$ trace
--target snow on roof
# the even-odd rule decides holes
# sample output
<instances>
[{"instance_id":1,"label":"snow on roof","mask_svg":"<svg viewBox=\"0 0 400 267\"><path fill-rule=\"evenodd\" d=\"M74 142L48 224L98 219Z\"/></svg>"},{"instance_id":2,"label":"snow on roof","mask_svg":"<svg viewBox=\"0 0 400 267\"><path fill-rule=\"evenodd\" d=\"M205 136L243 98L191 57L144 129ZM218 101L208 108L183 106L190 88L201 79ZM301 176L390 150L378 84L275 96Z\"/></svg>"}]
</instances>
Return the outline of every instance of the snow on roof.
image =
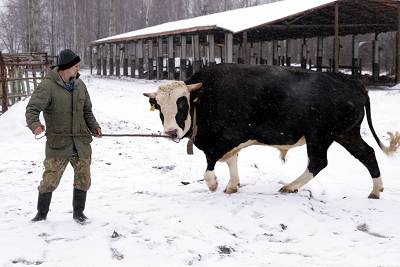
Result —
<instances>
[{"instance_id":1,"label":"snow on roof","mask_svg":"<svg viewBox=\"0 0 400 267\"><path fill-rule=\"evenodd\" d=\"M117 41L127 39L137 39L160 35L161 33L184 32L199 30L215 29L220 28L235 33L256 27L299 14L312 9L318 8L337 1L338 0L284 0L277 2L261 5L246 8L242 8L188 19L170 22L129 32L112 36L94 41L93 44L106 42Z\"/></svg>"}]
</instances>

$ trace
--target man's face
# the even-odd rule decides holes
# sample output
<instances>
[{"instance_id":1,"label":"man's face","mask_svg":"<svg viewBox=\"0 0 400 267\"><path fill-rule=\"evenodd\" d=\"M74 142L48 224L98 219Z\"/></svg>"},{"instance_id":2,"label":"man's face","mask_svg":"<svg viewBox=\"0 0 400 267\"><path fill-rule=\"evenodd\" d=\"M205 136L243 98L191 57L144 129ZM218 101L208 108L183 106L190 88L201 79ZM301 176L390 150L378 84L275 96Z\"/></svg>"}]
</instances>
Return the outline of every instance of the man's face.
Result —
<instances>
[{"instance_id":1,"label":"man's face","mask_svg":"<svg viewBox=\"0 0 400 267\"><path fill-rule=\"evenodd\" d=\"M80 65L78 62L77 64L68 69L64 70L65 77L68 79L73 78L71 77L76 77L76 76L78 73L80 69Z\"/></svg>"}]
</instances>

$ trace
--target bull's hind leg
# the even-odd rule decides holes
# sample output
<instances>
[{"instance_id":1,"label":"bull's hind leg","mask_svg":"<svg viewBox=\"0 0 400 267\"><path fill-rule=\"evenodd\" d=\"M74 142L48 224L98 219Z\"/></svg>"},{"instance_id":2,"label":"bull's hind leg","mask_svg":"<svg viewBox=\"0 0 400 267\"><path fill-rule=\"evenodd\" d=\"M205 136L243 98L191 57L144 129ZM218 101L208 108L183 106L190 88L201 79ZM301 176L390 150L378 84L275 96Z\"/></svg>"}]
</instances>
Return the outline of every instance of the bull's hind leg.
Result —
<instances>
[{"instance_id":1,"label":"bull's hind leg","mask_svg":"<svg viewBox=\"0 0 400 267\"><path fill-rule=\"evenodd\" d=\"M328 163L327 158L327 151L329 147L332 143L329 136L325 135L324 138L315 138L317 137L307 139L307 151L309 162L307 168L301 176L292 182L282 187L279 191L285 193L297 193L300 188L306 184L317 175L320 171L326 167Z\"/></svg>"},{"instance_id":2,"label":"bull's hind leg","mask_svg":"<svg viewBox=\"0 0 400 267\"><path fill-rule=\"evenodd\" d=\"M380 195L384 188L383 185L382 180L380 176L380 172L373 148L368 145L362 138L359 131L359 127L350 133L345 135L343 135L335 140L340 144L347 150L365 166L368 170L372 178L373 183L373 187L372 191L368 198L379 199Z\"/></svg>"},{"instance_id":3,"label":"bull's hind leg","mask_svg":"<svg viewBox=\"0 0 400 267\"><path fill-rule=\"evenodd\" d=\"M224 192L228 194L235 193L238 191L239 186L240 182L238 172L237 162L238 160L238 154L235 154L235 155L231 157L226 161L229 168L230 178L229 182Z\"/></svg>"}]
</instances>

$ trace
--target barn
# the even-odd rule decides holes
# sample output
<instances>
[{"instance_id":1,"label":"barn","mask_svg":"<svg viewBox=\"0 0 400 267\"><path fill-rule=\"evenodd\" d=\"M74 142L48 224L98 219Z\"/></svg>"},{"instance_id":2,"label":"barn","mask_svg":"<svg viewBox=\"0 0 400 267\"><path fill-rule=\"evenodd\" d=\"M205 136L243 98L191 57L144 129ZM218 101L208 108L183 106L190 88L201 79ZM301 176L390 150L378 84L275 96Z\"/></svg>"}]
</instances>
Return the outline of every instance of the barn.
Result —
<instances>
[{"instance_id":1,"label":"barn","mask_svg":"<svg viewBox=\"0 0 400 267\"><path fill-rule=\"evenodd\" d=\"M297 66L318 71L346 71L357 77L361 74L362 66L358 51L367 43L372 47L371 66L372 71L371 76L374 81L378 81L380 77L380 58L385 52L396 58L394 62L395 76L393 82L400 83L400 70L399 66L400 56L400 2L395 0L284 0L273 3L238 9L166 23L96 40L90 43L91 71L95 69L97 75L110 75L152 79L177 79L184 80L202 67L223 62L232 63L260 64ZM396 32L395 51L382 51L379 45L379 34L388 32ZM347 47L351 52L351 60L349 64L342 64L340 55L345 48L341 45L342 38L351 38L351 47ZM294 46L298 44L300 39L300 46L298 60L293 58ZM357 39L362 34L371 34L371 39L367 42ZM315 54L310 54L308 48L311 44L317 48Z\"/></svg>"}]
</instances>

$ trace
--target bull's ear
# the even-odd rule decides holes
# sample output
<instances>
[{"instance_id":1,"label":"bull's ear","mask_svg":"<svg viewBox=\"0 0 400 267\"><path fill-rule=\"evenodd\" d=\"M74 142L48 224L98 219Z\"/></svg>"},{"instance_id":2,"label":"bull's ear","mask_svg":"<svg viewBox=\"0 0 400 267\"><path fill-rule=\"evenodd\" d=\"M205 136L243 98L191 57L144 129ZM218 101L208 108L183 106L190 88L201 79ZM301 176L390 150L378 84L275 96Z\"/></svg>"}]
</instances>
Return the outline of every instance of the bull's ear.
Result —
<instances>
[{"instance_id":1,"label":"bull's ear","mask_svg":"<svg viewBox=\"0 0 400 267\"><path fill-rule=\"evenodd\" d=\"M202 89L203 84L201 82L199 83L186 85L189 91L189 92L193 92L199 90L201 87Z\"/></svg>"},{"instance_id":2,"label":"bull's ear","mask_svg":"<svg viewBox=\"0 0 400 267\"><path fill-rule=\"evenodd\" d=\"M155 98L156 97L156 93L154 92L152 93L143 93L143 95L149 98Z\"/></svg>"}]
</instances>

